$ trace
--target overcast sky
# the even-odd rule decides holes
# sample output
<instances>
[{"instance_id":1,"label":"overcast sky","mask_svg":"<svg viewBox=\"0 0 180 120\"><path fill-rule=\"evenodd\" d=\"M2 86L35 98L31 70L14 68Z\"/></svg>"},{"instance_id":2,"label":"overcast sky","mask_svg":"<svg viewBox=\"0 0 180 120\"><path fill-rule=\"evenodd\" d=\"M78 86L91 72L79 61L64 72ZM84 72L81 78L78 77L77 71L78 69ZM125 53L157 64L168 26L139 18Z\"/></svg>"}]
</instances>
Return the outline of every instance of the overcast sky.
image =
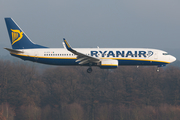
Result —
<instances>
[{"instance_id":1,"label":"overcast sky","mask_svg":"<svg viewBox=\"0 0 180 120\"><path fill-rule=\"evenodd\" d=\"M63 37L65 37L72 47L76 48L79 47L83 48L84 47L111 47L113 48L127 47L154 48L166 50L170 49L179 49L180 41L180 0L31 0L27 1L21 0L0 0L0 44L1 48L0 50L4 51L2 47L11 47L9 38L5 24L4 17L12 17L18 24L33 42L49 47L58 47L62 48Z\"/></svg>"}]
</instances>

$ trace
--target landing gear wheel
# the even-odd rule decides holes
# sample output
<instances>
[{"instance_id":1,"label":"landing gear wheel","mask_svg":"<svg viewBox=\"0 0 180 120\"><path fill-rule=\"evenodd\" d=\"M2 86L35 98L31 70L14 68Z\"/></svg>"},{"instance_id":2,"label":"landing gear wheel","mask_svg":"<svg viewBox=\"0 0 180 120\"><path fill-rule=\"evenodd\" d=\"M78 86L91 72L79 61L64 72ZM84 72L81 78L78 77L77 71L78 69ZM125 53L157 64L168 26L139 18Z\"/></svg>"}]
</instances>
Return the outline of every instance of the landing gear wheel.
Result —
<instances>
[{"instance_id":1,"label":"landing gear wheel","mask_svg":"<svg viewBox=\"0 0 180 120\"><path fill-rule=\"evenodd\" d=\"M159 72L160 71L158 67L156 71Z\"/></svg>"},{"instance_id":2,"label":"landing gear wheel","mask_svg":"<svg viewBox=\"0 0 180 120\"><path fill-rule=\"evenodd\" d=\"M92 72L92 68L88 68L87 71L87 73L91 73Z\"/></svg>"}]
</instances>

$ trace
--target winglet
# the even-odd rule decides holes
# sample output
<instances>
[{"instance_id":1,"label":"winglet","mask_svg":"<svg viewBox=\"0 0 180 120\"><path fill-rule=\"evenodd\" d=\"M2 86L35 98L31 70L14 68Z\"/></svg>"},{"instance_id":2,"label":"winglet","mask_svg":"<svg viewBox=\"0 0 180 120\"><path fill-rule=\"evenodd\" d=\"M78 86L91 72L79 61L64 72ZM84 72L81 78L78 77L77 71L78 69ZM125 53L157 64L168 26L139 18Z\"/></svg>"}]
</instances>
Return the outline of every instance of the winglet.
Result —
<instances>
[{"instance_id":1,"label":"winglet","mask_svg":"<svg viewBox=\"0 0 180 120\"><path fill-rule=\"evenodd\" d=\"M63 40L67 49L67 50L71 51L72 49L70 45L68 43L64 37Z\"/></svg>"}]
</instances>

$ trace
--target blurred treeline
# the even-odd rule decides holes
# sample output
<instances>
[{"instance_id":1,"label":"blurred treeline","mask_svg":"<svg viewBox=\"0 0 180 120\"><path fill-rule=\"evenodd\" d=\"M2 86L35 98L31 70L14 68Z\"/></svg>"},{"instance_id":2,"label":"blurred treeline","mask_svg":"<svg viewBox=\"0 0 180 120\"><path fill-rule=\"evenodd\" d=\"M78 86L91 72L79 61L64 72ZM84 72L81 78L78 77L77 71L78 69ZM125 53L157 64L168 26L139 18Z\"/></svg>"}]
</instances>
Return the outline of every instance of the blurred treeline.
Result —
<instances>
[{"instance_id":1,"label":"blurred treeline","mask_svg":"<svg viewBox=\"0 0 180 120\"><path fill-rule=\"evenodd\" d=\"M170 66L164 69L160 68L160 72L156 72L156 67L141 67L137 69L136 67L120 66L114 70L104 70L94 67L91 74L86 73L87 67L60 67L48 68L40 72L34 64L34 66L21 63L0 60L0 120L171 120L179 120L180 116L180 68Z\"/></svg>"}]
</instances>

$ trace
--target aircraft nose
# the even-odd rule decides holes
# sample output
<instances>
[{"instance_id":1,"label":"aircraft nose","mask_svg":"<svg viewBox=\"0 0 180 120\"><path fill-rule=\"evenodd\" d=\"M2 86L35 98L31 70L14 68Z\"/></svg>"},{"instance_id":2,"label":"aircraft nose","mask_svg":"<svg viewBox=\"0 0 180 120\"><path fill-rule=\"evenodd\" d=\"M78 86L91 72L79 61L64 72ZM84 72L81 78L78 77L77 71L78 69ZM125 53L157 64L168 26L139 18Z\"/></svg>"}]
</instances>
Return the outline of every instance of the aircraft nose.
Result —
<instances>
[{"instance_id":1,"label":"aircraft nose","mask_svg":"<svg viewBox=\"0 0 180 120\"><path fill-rule=\"evenodd\" d=\"M175 57L171 55L170 58L170 62L172 62L176 61L176 58Z\"/></svg>"}]
</instances>

